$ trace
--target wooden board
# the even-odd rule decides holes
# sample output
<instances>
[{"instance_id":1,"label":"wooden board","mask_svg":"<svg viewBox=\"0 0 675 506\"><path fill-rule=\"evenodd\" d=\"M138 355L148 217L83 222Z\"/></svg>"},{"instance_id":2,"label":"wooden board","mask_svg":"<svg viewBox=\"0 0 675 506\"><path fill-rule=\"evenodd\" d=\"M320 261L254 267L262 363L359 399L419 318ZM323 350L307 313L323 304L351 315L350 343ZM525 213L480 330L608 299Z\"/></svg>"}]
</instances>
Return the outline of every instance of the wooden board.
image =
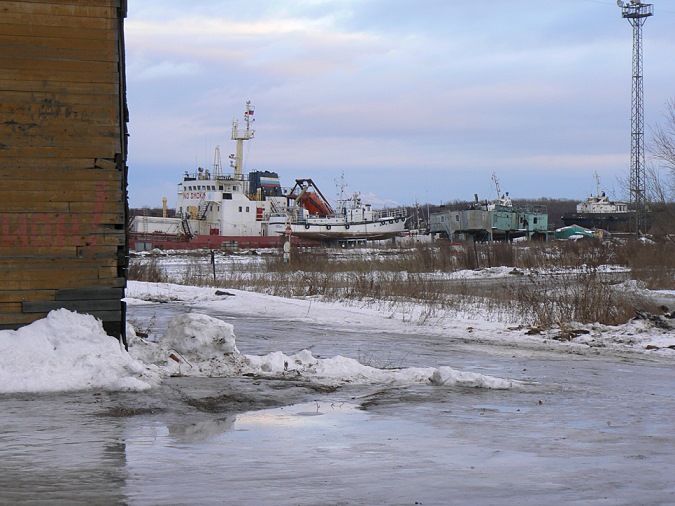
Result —
<instances>
[{"instance_id":1,"label":"wooden board","mask_svg":"<svg viewBox=\"0 0 675 506\"><path fill-rule=\"evenodd\" d=\"M41 16L52 18L61 16L67 19L59 20L59 24L67 23L68 19L76 19L84 17L90 18L94 21L116 19L117 15L114 5L109 2L102 2L96 5L96 2L83 2L78 4L70 1L61 2L51 1L9 1L3 0L0 10L2 13L3 17L17 13L26 15Z\"/></svg>"},{"instance_id":2,"label":"wooden board","mask_svg":"<svg viewBox=\"0 0 675 506\"><path fill-rule=\"evenodd\" d=\"M27 4L40 4L59 5L63 5L66 3L73 6L107 7L112 7L117 9L126 4L126 0L67 0L67 2L62 0L22 0L22 3Z\"/></svg>"},{"instance_id":3,"label":"wooden board","mask_svg":"<svg viewBox=\"0 0 675 506\"><path fill-rule=\"evenodd\" d=\"M51 168L38 168L28 171L20 168L12 170L5 170L3 173L3 180L6 186L10 186L21 182L23 186L38 185L44 185L47 181L54 185L60 185L69 186L75 183L91 188L94 188L101 182L107 183L112 182L116 184L122 181L122 175L120 171L108 170L103 170L93 167L94 161L92 160L87 168L73 167L75 168L65 167L61 168L57 173Z\"/></svg>"},{"instance_id":4,"label":"wooden board","mask_svg":"<svg viewBox=\"0 0 675 506\"><path fill-rule=\"evenodd\" d=\"M51 58L64 56L58 51L67 51L69 55L74 56L78 59L91 59L82 57L82 55L100 55L99 61L110 61L110 56L115 56L114 61L119 61L119 47L111 45L109 38L91 39L51 37L49 37L42 32L35 35L28 34L21 35L0 33L0 41L2 45L0 49L0 56ZM23 48L25 52L17 52L18 47ZM2 20L0 17L0 26Z\"/></svg>"},{"instance_id":5,"label":"wooden board","mask_svg":"<svg viewBox=\"0 0 675 506\"><path fill-rule=\"evenodd\" d=\"M114 278L100 279L96 278L74 279L65 275L61 277L54 277L47 279L23 280L7 280L3 285L3 290L16 291L48 290L52 289L56 286L61 289L64 288L76 288L100 286L118 287L122 287L126 284L124 278Z\"/></svg>"},{"instance_id":6,"label":"wooden board","mask_svg":"<svg viewBox=\"0 0 675 506\"><path fill-rule=\"evenodd\" d=\"M51 93L62 92L66 88L74 93L101 94L115 94L119 92L119 82L91 83L93 82L73 82L65 83L57 81L49 80L13 79L5 78L4 74L0 74L0 87L3 91L18 92L46 92Z\"/></svg>"},{"instance_id":7,"label":"wooden board","mask_svg":"<svg viewBox=\"0 0 675 506\"><path fill-rule=\"evenodd\" d=\"M101 107L112 107L119 108L119 90L115 88L109 93L92 93L94 92L80 93L76 92L71 89L68 91L61 90L47 91L20 91L2 90L3 101L1 105L0 114L11 113L17 113L34 110L38 104L49 102L54 103L68 103L71 107L76 106L79 108L90 105Z\"/></svg>"}]
</instances>

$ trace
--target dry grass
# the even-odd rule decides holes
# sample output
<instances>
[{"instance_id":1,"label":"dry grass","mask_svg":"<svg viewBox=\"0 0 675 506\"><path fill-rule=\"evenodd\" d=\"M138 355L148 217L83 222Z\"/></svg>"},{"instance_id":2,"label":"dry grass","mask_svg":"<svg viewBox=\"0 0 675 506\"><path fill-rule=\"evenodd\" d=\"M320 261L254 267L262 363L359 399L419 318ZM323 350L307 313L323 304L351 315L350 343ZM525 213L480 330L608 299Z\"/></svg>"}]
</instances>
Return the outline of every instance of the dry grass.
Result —
<instances>
[{"instance_id":1,"label":"dry grass","mask_svg":"<svg viewBox=\"0 0 675 506\"><path fill-rule=\"evenodd\" d=\"M127 275L128 279L159 283L168 281L168 276L161 266L157 257L153 256L149 257L135 258L129 264Z\"/></svg>"},{"instance_id":2,"label":"dry grass","mask_svg":"<svg viewBox=\"0 0 675 506\"><path fill-rule=\"evenodd\" d=\"M389 247L377 249L338 250L329 248L300 249L292 252L292 263L284 263L280 254L265 255L256 262L219 264L214 278L209 254L193 256L181 274L170 279L155 258L133 258L129 270L130 279L158 282L168 281L198 286L209 286L256 291L283 297L320 297L324 300L353 301L360 304L375 304L394 312L406 314L420 322L459 315L476 316L535 325L545 328L570 322L614 324L624 323L634 316L635 309L652 310L648 302L614 289L616 281L603 274L601 267L612 265L630 269L629 276L654 289L675 289L675 247L672 242L646 243L630 240L618 242L583 241L558 241L547 243L498 243L454 245L442 242L406 248ZM492 267L514 267L514 275L508 279L470 281L449 278L448 273L469 269L482 269ZM519 269L533 273L525 277Z\"/></svg>"}]
</instances>

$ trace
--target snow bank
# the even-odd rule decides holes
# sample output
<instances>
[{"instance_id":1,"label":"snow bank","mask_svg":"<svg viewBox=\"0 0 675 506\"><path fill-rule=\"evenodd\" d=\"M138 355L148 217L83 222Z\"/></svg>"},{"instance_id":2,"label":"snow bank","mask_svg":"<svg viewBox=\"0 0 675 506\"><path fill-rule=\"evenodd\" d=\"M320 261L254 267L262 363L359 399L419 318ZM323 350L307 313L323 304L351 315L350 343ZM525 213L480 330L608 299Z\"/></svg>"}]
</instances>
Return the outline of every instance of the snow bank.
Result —
<instances>
[{"instance_id":1,"label":"snow bank","mask_svg":"<svg viewBox=\"0 0 675 506\"><path fill-rule=\"evenodd\" d=\"M133 358L126 352L117 340L106 334L100 321L92 316L78 314L62 308L49 313L47 317L17 330L0 330L0 393L41 392L67 391L89 389L120 390L145 390L159 381L159 374Z\"/></svg>"},{"instance_id":2,"label":"snow bank","mask_svg":"<svg viewBox=\"0 0 675 506\"><path fill-rule=\"evenodd\" d=\"M465 373L445 367L439 369L425 368L380 369L364 365L353 359L341 356L325 359L316 359L308 349L289 356L280 351L261 356L240 354L236 347L233 325L203 314L188 313L173 318L164 336L155 342L134 338L130 339L130 353L136 357L163 367L171 374L186 376L230 376L243 374L270 379L293 379L328 386L339 386L345 384L381 384L406 385L410 384L455 385L485 388L512 388L517 382L471 373Z\"/></svg>"},{"instance_id":3,"label":"snow bank","mask_svg":"<svg viewBox=\"0 0 675 506\"><path fill-rule=\"evenodd\" d=\"M173 318L161 342L183 354L193 354L217 356L221 354L228 355L240 353L236 349L233 325L203 314L187 313Z\"/></svg>"},{"instance_id":4,"label":"snow bank","mask_svg":"<svg viewBox=\"0 0 675 506\"><path fill-rule=\"evenodd\" d=\"M240 371L239 360L239 352L236 347L233 325L207 315L195 313L187 313L175 317L170 321L166 333L156 342L147 341L127 332L130 352L133 356L144 362L161 366L167 374L187 376L227 376L236 374Z\"/></svg>"},{"instance_id":5,"label":"snow bank","mask_svg":"<svg viewBox=\"0 0 675 506\"><path fill-rule=\"evenodd\" d=\"M439 368L380 369L364 365L353 359L341 356L319 360L306 350L290 356L278 351L264 356L240 355L236 345L233 325L203 314L189 313L177 316L170 322L167 332L159 341L153 342L137 337L130 326L128 332L130 352L125 351L118 341L106 334L100 321L93 317L61 309L51 312L46 318L17 330L0 331L0 393L49 392L95 389L116 390L144 390L159 382L164 375L223 377L244 374L268 378L294 379L316 384L338 386L345 384L410 384L459 385L486 388L511 388L516 382L470 373L464 373L445 367Z\"/></svg>"},{"instance_id":6,"label":"snow bank","mask_svg":"<svg viewBox=\"0 0 675 506\"><path fill-rule=\"evenodd\" d=\"M329 386L339 386L345 384L383 384L401 386L416 384L428 384L438 386L456 386L495 389L510 389L525 384L521 382L474 373L458 371L449 367L431 368L403 368L381 369L364 365L353 359L341 356L325 359L317 359L306 349L294 355L288 356L280 352L276 352L263 356L244 356L242 371L249 374L269 378L304 379L311 382Z\"/></svg>"}]
</instances>

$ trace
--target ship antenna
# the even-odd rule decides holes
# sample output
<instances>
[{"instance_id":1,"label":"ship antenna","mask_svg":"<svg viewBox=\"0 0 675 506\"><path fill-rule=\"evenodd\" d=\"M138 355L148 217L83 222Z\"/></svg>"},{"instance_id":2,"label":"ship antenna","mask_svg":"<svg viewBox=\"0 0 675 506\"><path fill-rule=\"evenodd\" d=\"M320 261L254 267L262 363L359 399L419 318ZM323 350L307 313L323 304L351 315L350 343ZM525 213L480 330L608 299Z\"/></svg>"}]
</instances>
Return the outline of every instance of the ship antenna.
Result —
<instances>
[{"instance_id":1,"label":"ship antenna","mask_svg":"<svg viewBox=\"0 0 675 506\"><path fill-rule=\"evenodd\" d=\"M338 190L338 206L342 209L345 205L345 201L344 194L345 190L344 171L342 173L339 180L334 180L335 183Z\"/></svg>"},{"instance_id":2,"label":"ship antenna","mask_svg":"<svg viewBox=\"0 0 675 506\"><path fill-rule=\"evenodd\" d=\"M237 119L233 120L232 127L232 140L236 141L236 153L229 156L230 160L231 160L230 165L234 170L234 177L238 180L243 180L243 141L253 139L255 131L250 128L251 123L255 121L253 117L254 113L254 107L252 106L250 101L247 101L244 116L244 120L246 125L244 129L239 129Z\"/></svg>"}]
</instances>

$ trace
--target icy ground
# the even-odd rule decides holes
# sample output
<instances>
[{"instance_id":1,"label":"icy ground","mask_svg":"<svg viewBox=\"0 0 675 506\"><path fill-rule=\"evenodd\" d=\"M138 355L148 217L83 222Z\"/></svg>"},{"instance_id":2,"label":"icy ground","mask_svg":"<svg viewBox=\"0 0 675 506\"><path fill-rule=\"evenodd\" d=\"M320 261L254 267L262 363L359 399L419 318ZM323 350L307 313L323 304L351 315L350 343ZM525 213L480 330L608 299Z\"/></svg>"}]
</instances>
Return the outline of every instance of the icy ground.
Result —
<instances>
[{"instance_id":1,"label":"icy ground","mask_svg":"<svg viewBox=\"0 0 675 506\"><path fill-rule=\"evenodd\" d=\"M322 302L315 299L291 300L240 291L133 282L126 291L130 322L150 339L130 336L130 352L105 334L96 319L62 310L18 331L0 331L0 469L0 497L8 503L131 504L540 504L656 504L675 503L675 421L675 334L646 319L615 327L587 325L572 339L558 339L560 329L533 335L525 328L479 318L416 318L414 305L382 310ZM664 304L675 299L673 292L656 294Z\"/></svg>"}]
</instances>

